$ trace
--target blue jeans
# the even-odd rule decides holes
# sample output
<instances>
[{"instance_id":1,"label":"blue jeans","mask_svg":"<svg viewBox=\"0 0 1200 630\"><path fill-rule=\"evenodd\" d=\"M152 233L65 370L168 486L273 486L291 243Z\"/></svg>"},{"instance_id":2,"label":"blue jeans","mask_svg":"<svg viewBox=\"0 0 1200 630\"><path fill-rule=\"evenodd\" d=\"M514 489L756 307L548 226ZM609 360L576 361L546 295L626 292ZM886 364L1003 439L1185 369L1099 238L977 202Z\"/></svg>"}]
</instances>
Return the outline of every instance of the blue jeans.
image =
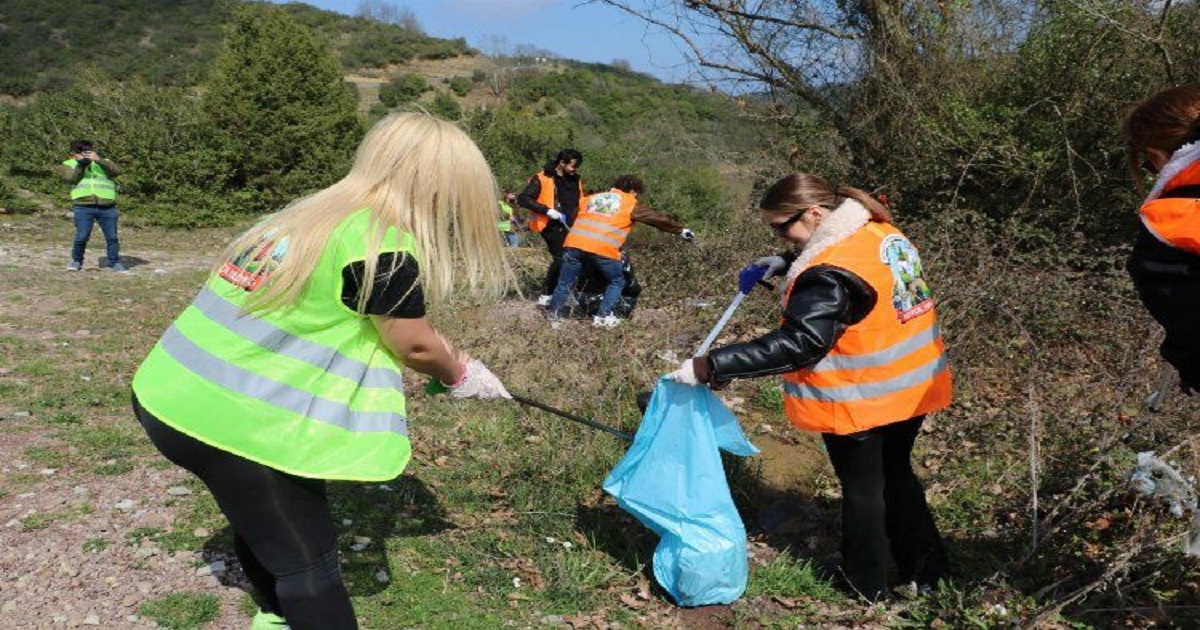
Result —
<instances>
[{"instance_id":1,"label":"blue jeans","mask_svg":"<svg viewBox=\"0 0 1200 630\"><path fill-rule=\"evenodd\" d=\"M104 208L93 206L73 206L75 233L72 251L72 261L83 264L85 249L95 223L99 224L106 241L106 249L108 264L113 265L119 261L119 245L117 228L118 212L116 205Z\"/></svg>"},{"instance_id":2,"label":"blue jeans","mask_svg":"<svg viewBox=\"0 0 1200 630\"><path fill-rule=\"evenodd\" d=\"M501 232L501 235L506 247L511 248L518 247L519 243L519 239L518 235L514 232Z\"/></svg>"},{"instance_id":3,"label":"blue jeans","mask_svg":"<svg viewBox=\"0 0 1200 630\"><path fill-rule=\"evenodd\" d=\"M552 296L548 309L551 314L558 315L580 275L585 264L596 267L604 277L607 283L601 301L598 315L604 317L612 314L613 308L620 297L625 284L623 265L619 259L611 259L573 248L567 248L563 255L557 285Z\"/></svg>"}]
</instances>

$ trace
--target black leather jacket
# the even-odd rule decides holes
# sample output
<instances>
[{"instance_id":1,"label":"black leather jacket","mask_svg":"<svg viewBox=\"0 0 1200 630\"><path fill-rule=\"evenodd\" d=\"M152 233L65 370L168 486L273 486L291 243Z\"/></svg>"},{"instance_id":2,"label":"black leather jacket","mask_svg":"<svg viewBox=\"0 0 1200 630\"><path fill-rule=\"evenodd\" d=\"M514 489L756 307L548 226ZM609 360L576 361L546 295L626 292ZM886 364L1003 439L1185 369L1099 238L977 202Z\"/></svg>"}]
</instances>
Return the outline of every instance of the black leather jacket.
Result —
<instances>
[{"instance_id":1,"label":"black leather jacket","mask_svg":"<svg viewBox=\"0 0 1200 630\"><path fill-rule=\"evenodd\" d=\"M780 328L751 341L726 346L712 351L707 357L708 368L707 383L722 383L733 379L780 374L811 366L819 362L832 348L845 330L865 318L875 306L878 297L874 289L859 276L843 268L830 265L818 265L804 271L797 278L784 314L784 322Z\"/></svg>"},{"instance_id":2,"label":"black leather jacket","mask_svg":"<svg viewBox=\"0 0 1200 630\"><path fill-rule=\"evenodd\" d=\"M1200 391L1200 256L1170 246L1158 240L1144 226L1139 224L1137 237L1127 268L1142 301L1156 321L1163 327L1165 334L1160 350L1164 359L1178 370L1183 390ZM1200 198L1200 186L1187 186L1168 190L1159 198Z\"/></svg>"}]
</instances>

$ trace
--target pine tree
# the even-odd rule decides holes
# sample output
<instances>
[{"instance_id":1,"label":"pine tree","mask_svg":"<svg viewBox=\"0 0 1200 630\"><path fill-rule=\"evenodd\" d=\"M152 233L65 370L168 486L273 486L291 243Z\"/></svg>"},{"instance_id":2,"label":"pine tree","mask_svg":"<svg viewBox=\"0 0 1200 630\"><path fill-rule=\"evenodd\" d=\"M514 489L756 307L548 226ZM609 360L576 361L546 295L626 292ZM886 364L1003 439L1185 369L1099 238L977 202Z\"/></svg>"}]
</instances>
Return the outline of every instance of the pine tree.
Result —
<instances>
[{"instance_id":1,"label":"pine tree","mask_svg":"<svg viewBox=\"0 0 1200 630\"><path fill-rule=\"evenodd\" d=\"M297 22L280 8L267 5L244 5L235 13L223 51L214 63L206 85L203 107L211 124L219 131L220 146L214 147L237 169L231 180L231 192L247 193L246 199L259 199L272 208L300 195L326 186L343 176L363 130L356 111L356 98L343 80L340 68L328 45L318 34Z\"/></svg>"}]
</instances>

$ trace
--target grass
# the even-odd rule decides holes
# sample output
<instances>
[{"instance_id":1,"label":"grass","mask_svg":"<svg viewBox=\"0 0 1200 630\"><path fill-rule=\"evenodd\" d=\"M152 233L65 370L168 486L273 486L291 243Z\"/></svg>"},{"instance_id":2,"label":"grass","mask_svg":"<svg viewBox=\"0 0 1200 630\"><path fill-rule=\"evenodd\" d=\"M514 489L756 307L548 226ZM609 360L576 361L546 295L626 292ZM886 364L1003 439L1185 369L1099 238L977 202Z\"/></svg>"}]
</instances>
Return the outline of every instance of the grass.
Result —
<instances>
[{"instance_id":1,"label":"grass","mask_svg":"<svg viewBox=\"0 0 1200 630\"><path fill-rule=\"evenodd\" d=\"M138 611L141 615L153 620L161 626L173 630L189 630L202 627L216 619L219 613L220 603L217 597L211 594L203 593L182 592L146 602L139 606Z\"/></svg>"},{"instance_id":2,"label":"grass","mask_svg":"<svg viewBox=\"0 0 1200 630\"><path fill-rule=\"evenodd\" d=\"M579 620L595 616L630 627L678 626L683 614L654 586L649 564L657 538L618 509L598 486L627 448L620 441L568 421L503 402L457 401L414 393L408 399L415 456L404 476L384 484L330 483L329 496L346 576L356 609L369 627L454 626L465 628L542 627L547 616ZM1075 572L1084 543L1116 550L1154 537L1140 506L1120 493L1122 458L1065 505L1064 531L1023 568L1011 564L1029 539L1030 495L1026 393L1003 389L1035 372L1043 412L1041 509L1044 516L1079 479L1106 437L1127 430L1109 412L1142 392L1122 379L1145 369L1146 354L1123 336L1109 355L1066 355L1059 364L992 361L993 322L968 320L953 307L965 299L957 291L995 285L991 277L947 284L946 326L961 394L958 405L931 418L917 443L917 459L961 580L932 596L871 608L842 597L814 574L810 562L836 544L836 482L823 458L802 486L780 489L819 518L791 537L766 531L758 506L771 480L758 459L725 459L734 496L750 534L781 551L764 565L752 565L747 594L731 607L732 626L786 628L844 625L907 627L1017 626L1062 593L1030 594ZM128 382L140 359L193 294L203 272L151 275L135 271L130 277L0 274L0 292L35 295L18 309L0 310L0 339L11 374L0 375L0 398L11 411L32 411L34 416L0 420L8 435L33 433L57 441L13 454L33 466L4 473L0 498L44 490L51 482L37 468L62 468L89 480L135 470L172 470L129 416ZM646 291L634 320L611 332L570 324L558 335L547 334L539 318L508 303L499 311L454 304L430 314L441 331L488 364L514 392L631 431L638 423L633 396L673 366L656 355L667 350L688 353L711 326L730 291L715 281L685 285L687 278L715 278L738 267L748 246L721 245L714 237L701 253L667 248L637 250ZM81 544L87 552L153 539L164 551L232 551L231 533L206 488L189 477L190 496L153 498L175 512L170 527L137 529L126 539L92 538ZM1128 574L1145 587L1103 592L1103 609L1160 603L1183 610L1200 598L1193 588L1198 569L1179 557L1162 526L1164 542L1142 554L1148 564ZM767 422L778 436L791 431L782 419L777 381L757 379L734 382L725 395L745 399L747 430ZM145 604L143 614L167 627L196 627L217 614L211 593L187 593ZM775 325L774 300L763 293L751 297L726 329L729 341L750 338L755 328ZM1181 407L1157 417L1155 427L1131 438L1144 451L1180 436L1195 435L1193 420ZM177 234L131 229L123 235L132 250L158 251L166 241L184 255L205 254ZM26 517L21 530L44 529L80 516L74 508ZM35 216L10 219L31 224L17 242L46 240L46 226ZM1083 603L1059 620L1065 625L1102 620ZM719 307L701 311L677 310L688 297L712 298ZM1111 512L1113 527L1094 531L1079 526ZM96 326L95 312L107 312L118 325ZM1017 311L1020 305L999 294L988 298ZM1160 623L1185 627L1191 619L1177 615ZM372 539L364 550L351 550L356 536ZM532 278L545 268L540 259L524 273ZM1159 566L1179 566L1164 578L1154 572ZM41 318L24 313L44 307Z\"/></svg>"}]
</instances>

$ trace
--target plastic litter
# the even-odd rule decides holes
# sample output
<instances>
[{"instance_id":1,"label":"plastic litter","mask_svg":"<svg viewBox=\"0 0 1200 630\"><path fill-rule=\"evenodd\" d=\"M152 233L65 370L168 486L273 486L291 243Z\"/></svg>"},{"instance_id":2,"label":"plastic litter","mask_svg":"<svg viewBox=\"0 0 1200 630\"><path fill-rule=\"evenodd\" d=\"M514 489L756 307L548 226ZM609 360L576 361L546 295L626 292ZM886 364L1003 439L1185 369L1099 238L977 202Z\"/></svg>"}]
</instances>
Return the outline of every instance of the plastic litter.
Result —
<instances>
[{"instance_id":1,"label":"plastic litter","mask_svg":"<svg viewBox=\"0 0 1200 630\"><path fill-rule=\"evenodd\" d=\"M1191 525L1184 549L1185 554L1191 556L1200 556L1200 513L1197 509L1197 497L1195 489L1195 480L1182 474L1175 466L1158 458L1154 452L1140 452L1137 456L1137 464L1128 477L1128 482L1136 492L1147 498L1155 498L1167 505L1171 514L1177 518L1184 518L1187 511L1191 512Z\"/></svg>"},{"instance_id":2,"label":"plastic litter","mask_svg":"<svg viewBox=\"0 0 1200 630\"><path fill-rule=\"evenodd\" d=\"M729 490L719 450L745 457L760 452L743 435L736 418L709 388L683 385L663 377L658 383L631 448L606 479L603 487L620 505L661 537L652 559L655 578L680 606L695 606L732 603L744 593L748 578L747 544L745 530Z\"/></svg>"}]
</instances>

